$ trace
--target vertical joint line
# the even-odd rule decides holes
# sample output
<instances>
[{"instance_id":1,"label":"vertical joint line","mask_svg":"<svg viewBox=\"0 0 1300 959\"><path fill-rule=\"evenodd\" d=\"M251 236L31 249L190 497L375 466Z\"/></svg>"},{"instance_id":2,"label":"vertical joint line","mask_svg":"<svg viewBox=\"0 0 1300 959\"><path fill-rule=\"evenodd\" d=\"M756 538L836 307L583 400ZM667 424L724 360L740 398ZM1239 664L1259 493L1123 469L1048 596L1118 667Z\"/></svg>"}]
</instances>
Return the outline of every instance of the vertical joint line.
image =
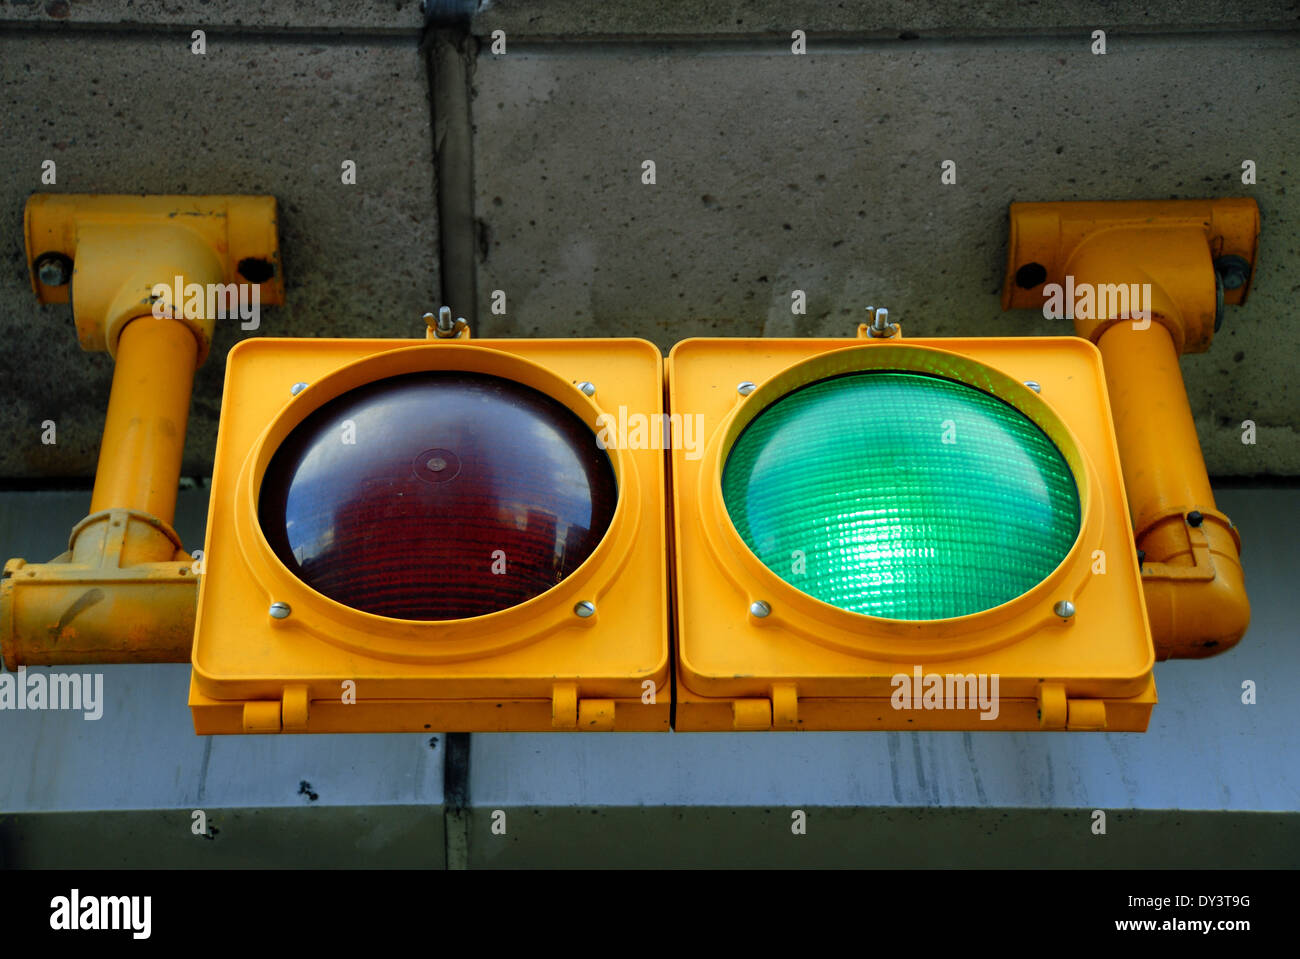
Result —
<instances>
[{"instance_id":1,"label":"vertical joint line","mask_svg":"<svg viewBox=\"0 0 1300 959\"><path fill-rule=\"evenodd\" d=\"M477 43L466 25L454 26L434 26L426 35L433 132L439 241L440 303L474 324L477 318L476 308L478 231L474 207L473 155L471 110L471 79Z\"/></svg>"},{"instance_id":2,"label":"vertical joint line","mask_svg":"<svg viewBox=\"0 0 1300 959\"><path fill-rule=\"evenodd\" d=\"M444 825L446 868L450 870L463 870L468 868L469 821L470 817L469 801L470 733L447 733L444 739Z\"/></svg>"}]
</instances>

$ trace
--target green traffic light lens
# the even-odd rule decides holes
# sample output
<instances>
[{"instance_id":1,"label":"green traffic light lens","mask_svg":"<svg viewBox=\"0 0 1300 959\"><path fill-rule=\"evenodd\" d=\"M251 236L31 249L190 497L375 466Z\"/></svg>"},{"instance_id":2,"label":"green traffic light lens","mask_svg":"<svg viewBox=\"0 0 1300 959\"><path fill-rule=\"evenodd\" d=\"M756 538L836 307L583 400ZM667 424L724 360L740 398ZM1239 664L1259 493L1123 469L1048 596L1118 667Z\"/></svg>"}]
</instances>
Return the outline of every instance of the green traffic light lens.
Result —
<instances>
[{"instance_id":1,"label":"green traffic light lens","mask_svg":"<svg viewBox=\"0 0 1300 959\"><path fill-rule=\"evenodd\" d=\"M1077 483L1063 455L1037 424L1011 405L966 384L928 374L870 371L839 375L796 389L758 413L734 442L723 471L722 490L727 511L744 542L778 577L814 598L848 611L897 620L945 619L976 613L1006 603L1033 588L1061 563L1079 534L1081 510Z\"/></svg>"}]
</instances>

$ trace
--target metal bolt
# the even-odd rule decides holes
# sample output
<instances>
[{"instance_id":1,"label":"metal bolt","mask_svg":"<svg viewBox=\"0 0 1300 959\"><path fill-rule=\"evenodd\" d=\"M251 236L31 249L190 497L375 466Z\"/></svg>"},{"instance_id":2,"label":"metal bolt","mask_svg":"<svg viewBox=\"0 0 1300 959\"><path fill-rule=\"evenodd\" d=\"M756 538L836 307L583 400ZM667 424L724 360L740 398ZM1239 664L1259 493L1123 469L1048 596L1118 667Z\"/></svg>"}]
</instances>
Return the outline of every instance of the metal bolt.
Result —
<instances>
[{"instance_id":1,"label":"metal bolt","mask_svg":"<svg viewBox=\"0 0 1300 959\"><path fill-rule=\"evenodd\" d=\"M1223 286L1227 290L1236 290L1245 285L1249 278L1250 272L1250 264L1242 257L1235 255L1227 255L1216 258L1213 264L1215 272L1221 277Z\"/></svg>"},{"instance_id":2,"label":"metal bolt","mask_svg":"<svg viewBox=\"0 0 1300 959\"><path fill-rule=\"evenodd\" d=\"M868 336L875 338L890 338L897 332L897 326L889 321L889 314L887 308L874 308L874 320L872 326L868 330ZM868 312L872 311L873 307L868 307Z\"/></svg>"},{"instance_id":3,"label":"metal bolt","mask_svg":"<svg viewBox=\"0 0 1300 959\"><path fill-rule=\"evenodd\" d=\"M586 396L591 397L595 395L596 391L594 384L588 381L582 381L576 385Z\"/></svg>"},{"instance_id":4,"label":"metal bolt","mask_svg":"<svg viewBox=\"0 0 1300 959\"><path fill-rule=\"evenodd\" d=\"M742 381L737 386L737 392L742 396L747 396L753 393L756 388L756 384L751 381Z\"/></svg>"},{"instance_id":5,"label":"metal bolt","mask_svg":"<svg viewBox=\"0 0 1300 959\"><path fill-rule=\"evenodd\" d=\"M1074 617L1076 610L1074 605L1071 601L1065 600L1057 602L1054 606L1054 611L1057 616L1063 619L1068 619Z\"/></svg>"},{"instance_id":6,"label":"metal bolt","mask_svg":"<svg viewBox=\"0 0 1300 959\"><path fill-rule=\"evenodd\" d=\"M574 613L581 618L589 618L595 614L596 610L594 603L587 601L581 601L574 605Z\"/></svg>"},{"instance_id":7,"label":"metal bolt","mask_svg":"<svg viewBox=\"0 0 1300 959\"><path fill-rule=\"evenodd\" d=\"M1024 385L1036 393L1041 393L1042 389L1040 384L1035 381L1025 381Z\"/></svg>"},{"instance_id":8,"label":"metal bolt","mask_svg":"<svg viewBox=\"0 0 1300 959\"><path fill-rule=\"evenodd\" d=\"M35 262L35 269L40 282L46 286L59 287L68 283L71 275L71 261L61 253L44 253Z\"/></svg>"},{"instance_id":9,"label":"metal bolt","mask_svg":"<svg viewBox=\"0 0 1300 959\"><path fill-rule=\"evenodd\" d=\"M308 384L304 382L297 382L291 388L291 395L295 396L299 394L307 388Z\"/></svg>"},{"instance_id":10,"label":"metal bolt","mask_svg":"<svg viewBox=\"0 0 1300 959\"><path fill-rule=\"evenodd\" d=\"M461 332L468 329L468 322L463 318L452 318L452 313L449 307L443 305L439 310L435 321L431 313L424 313L423 318L437 338L457 338Z\"/></svg>"},{"instance_id":11,"label":"metal bolt","mask_svg":"<svg viewBox=\"0 0 1300 959\"><path fill-rule=\"evenodd\" d=\"M269 615L275 619L285 619L290 615L291 611L290 605L286 603L277 601L272 603L269 608Z\"/></svg>"},{"instance_id":12,"label":"metal bolt","mask_svg":"<svg viewBox=\"0 0 1300 959\"><path fill-rule=\"evenodd\" d=\"M749 608L750 614L757 618L765 618L771 613L771 606L765 601L757 600L752 602Z\"/></svg>"},{"instance_id":13,"label":"metal bolt","mask_svg":"<svg viewBox=\"0 0 1300 959\"><path fill-rule=\"evenodd\" d=\"M434 457L427 461L427 467L433 472L440 472L446 468L447 464L446 460L440 457Z\"/></svg>"},{"instance_id":14,"label":"metal bolt","mask_svg":"<svg viewBox=\"0 0 1300 959\"><path fill-rule=\"evenodd\" d=\"M1193 527L1199 527L1202 525L1204 517L1199 511L1193 510L1187 514L1186 520L1189 525Z\"/></svg>"}]
</instances>

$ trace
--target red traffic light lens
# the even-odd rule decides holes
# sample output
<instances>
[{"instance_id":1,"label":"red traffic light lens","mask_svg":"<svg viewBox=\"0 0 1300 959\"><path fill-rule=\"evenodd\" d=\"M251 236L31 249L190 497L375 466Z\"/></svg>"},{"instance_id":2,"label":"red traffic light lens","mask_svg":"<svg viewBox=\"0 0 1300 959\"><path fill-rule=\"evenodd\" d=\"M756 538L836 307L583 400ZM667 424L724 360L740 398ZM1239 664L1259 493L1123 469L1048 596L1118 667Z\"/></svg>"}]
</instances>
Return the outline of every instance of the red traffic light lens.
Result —
<instances>
[{"instance_id":1,"label":"red traffic light lens","mask_svg":"<svg viewBox=\"0 0 1300 959\"><path fill-rule=\"evenodd\" d=\"M431 371L386 378L340 395L306 417L287 437L268 462L259 497L259 522L272 548L284 564L314 590L344 605L377 615L412 620L448 620L482 615L517 605L554 587L588 558L609 527L619 493L610 459L586 423L554 398L510 380L478 373Z\"/></svg>"}]
</instances>

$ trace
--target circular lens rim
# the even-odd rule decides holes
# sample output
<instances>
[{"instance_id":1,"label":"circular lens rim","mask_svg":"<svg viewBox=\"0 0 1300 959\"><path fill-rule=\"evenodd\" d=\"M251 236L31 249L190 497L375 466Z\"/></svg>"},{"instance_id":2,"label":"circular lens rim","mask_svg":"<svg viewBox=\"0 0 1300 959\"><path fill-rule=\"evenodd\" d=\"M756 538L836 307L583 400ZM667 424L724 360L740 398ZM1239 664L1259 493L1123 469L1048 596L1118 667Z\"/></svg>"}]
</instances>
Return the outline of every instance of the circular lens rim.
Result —
<instances>
[{"instance_id":1,"label":"circular lens rim","mask_svg":"<svg viewBox=\"0 0 1300 959\"><path fill-rule=\"evenodd\" d=\"M875 369L837 373L790 390L754 414L732 440L724 457L720 481L723 485L723 502L734 527L736 518L733 507L743 516L746 505L736 501L735 489L729 501L726 492L726 477L732 466L732 459L738 447L763 418L806 391L840 382L849 385L863 377L882 376L898 376L908 378L907 389L924 389L924 381L951 384L998 404L1034 427L1065 467L1071 484L1070 488L1075 515L1073 532L1059 558L1031 585L1030 590L1054 571L1073 547L1082 528L1082 505L1079 494L1079 486L1072 468L1054 441L1034 420L998 396L950 376L941 376L931 372ZM989 610L1024 595L1023 591L1007 597L994 604L943 617L888 616L877 614L862 614L893 621L914 622L953 620ZM776 570L772 570L778 577L811 598L818 598L784 577ZM827 600L821 600L836 608L854 611L849 607ZM887 417L887 412L882 410L878 416ZM754 551L747 540L745 545Z\"/></svg>"},{"instance_id":2,"label":"circular lens rim","mask_svg":"<svg viewBox=\"0 0 1300 959\"><path fill-rule=\"evenodd\" d=\"M370 398L394 395L382 392L387 388L415 388L435 390L448 381L439 379L409 380L413 377L448 375L457 386L479 393L485 390L492 396L504 394L531 404L527 415L537 415L547 410L550 417L569 418L561 427L569 434L576 456L591 455L580 451L586 440L578 431L587 424L567 406L549 395L514 379L460 370L452 371L443 370L408 374L396 374L375 379L360 387L354 387L331 400L321 403L281 439L263 471L258 491L259 525L268 543L278 540L281 546L278 558L296 576L302 576L302 569L295 570L292 558L293 540L285 524L285 515L280 515L280 506L286 506L292 485L283 489L284 503L274 503L275 493L271 491L272 509L262 516L263 497L267 495L267 479L285 449L318 414L336 404L346 404L361 391L370 390ZM414 455L409 462L410 474L401 476L402 481L416 480L423 484L433 485L455 479L464 466L453 451L431 447ZM590 504L597 519L606 518L596 515L597 500L604 494L608 518L588 534L590 547L572 570L577 571L608 533L618 495L618 483L608 451L601 448L592 435L594 450L604 454L604 466L597 467L596 473L601 474L600 493L593 486L593 499ZM397 613L371 609L361 604L348 604L338 589L332 594L312 585L315 591L351 608L390 618L421 622L433 622L472 618L509 609L549 592L558 584L552 581L537 592L516 601L496 599L495 608L457 616L404 617ZM434 473L424 462L437 454L445 458L444 467L451 466L441 475ZM309 445L298 447L298 454L321 445L320 433L314 431L314 436L301 438ZM392 553L386 550L387 558L375 557L380 568L392 568ZM498 410L489 427L494 423L509 429L508 418L503 424L502 411ZM360 411L354 409L343 415L336 409L328 415L337 419L344 415L360 417ZM417 394L403 393L406 402L422 403ZM352 570L360 569L340 556L337 561ZM285 473L283 461L278 474L282 481L294 475ZM436 398L430 393L430 402Z\"/></svg>"},{"instance_id":3,"label":"circular lens rim","mask_svg":"<svg viewBox=\"0 0 1300 959\"><path fill-rule=\"evenodd\" d=\"M763 628L779 627L839 651L897 661L915 661L917 656L957 656L995 649L1011 643L1045 624L1058 621L1050 611L1058 599L1074 599L1087 584L1088 565L1077 563L1082 551L1102 538L1103 505L1095 494L1100 484L1091 459L1065 422L1048 401L1005 372L966 355L928 345L877 343L834 349L790 365L739 400L711 436L703 458L710 467L699 471L699 495L705 538L725 574L745 595L744 607L761 600L770 604L771 612L763 619L748 617L749 624ZM1074 541L1061 562L1034 587L1001 605L957 617L929 620L898 620L843 609L811 596L778 576L749 548L732 521L723 497L722 472L739 435L764 410L799 388L843 374L875 371L928 374L975 388L1011 405L1039 427L1062 455L1074 478L1080 502L1080 523Z\"/></svg>"},{"instance_id":4,"label":"circular lens rim","mask_svg":"<svg viewBox=\"0 0 1300 959\"><path fill-rule=\"evenodd\" d=\"M609 413L571 382L546 367L515 354L451 341L400 347L375 353L333 368L290 399L259 435L244 460L236 485L234 515L236 538L248 570L272 601L289 602L295 615L270 622L276 628L304 629L342 648L393 661L417 663L451 662L504 652L533 642L565 626L595 626L598 617L579 619L572 614L573 603L583 599L599 604L599 595L625 563L635 541L640 511L640 480L634 459L616 445L604 446L614 472L617 499L609 526L586 560L559 584L521 603L478 616L443 620L408 620L374 614L339 603L300 580L276 555L258 521L259 496L266 469L282 442L307 416L337 397L366 384L407 373L433 371L475 372L508 379L537 390L568 408L592 431L594 443Z\"/></svg>"}]
</instances>

